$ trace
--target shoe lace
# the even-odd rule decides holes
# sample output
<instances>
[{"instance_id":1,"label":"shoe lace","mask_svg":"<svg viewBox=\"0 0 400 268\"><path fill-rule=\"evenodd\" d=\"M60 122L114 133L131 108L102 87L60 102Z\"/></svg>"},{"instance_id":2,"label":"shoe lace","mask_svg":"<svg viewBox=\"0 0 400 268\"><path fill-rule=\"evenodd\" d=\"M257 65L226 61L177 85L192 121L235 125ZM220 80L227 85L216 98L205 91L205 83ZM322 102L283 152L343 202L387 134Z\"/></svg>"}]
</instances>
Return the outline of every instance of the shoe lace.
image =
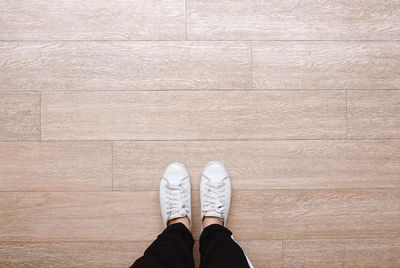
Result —
<instances>
[{"instance_id":1,"label":"shoe lace","mask_svg":"<svg viewBox=\"0 0 400 268\"><path fill-rule=\"evenodd\" d=\"M204 204L203 209L203 213L210 212L210 211L219 213L222 216L225 212L225 182L219 183L214 183L207 180L206 183L206 188Z\"/></svg>"},{"instance_id":2,"label":"shoe lace","mask_svg":"<svg viewBox=\"0 0 400 268\"><path fill-rule=\"evenodd\" d=\"M168 201L167 212L170 216L173 215L179 215L183 216L188 215L189 209L186 205L188 201L188 197L186 193L186 187L181 183L177 183L179 184L170 184L166 186L166 194L168 197Z\"/></svg>"}]
</instances>

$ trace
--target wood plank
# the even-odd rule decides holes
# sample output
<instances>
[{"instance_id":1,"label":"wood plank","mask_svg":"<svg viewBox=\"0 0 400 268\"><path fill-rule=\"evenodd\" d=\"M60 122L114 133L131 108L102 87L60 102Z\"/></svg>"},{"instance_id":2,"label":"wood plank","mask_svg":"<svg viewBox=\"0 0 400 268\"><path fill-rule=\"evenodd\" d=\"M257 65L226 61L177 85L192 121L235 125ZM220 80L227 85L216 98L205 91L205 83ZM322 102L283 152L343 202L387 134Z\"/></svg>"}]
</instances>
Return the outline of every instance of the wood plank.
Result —
<instances>
[{"instance_id":1,"label":"wood plank","mask_svg":"<svg viewBox=\"0 0 400 268\"><path fill-rule=\"evenodd\" d=\"M400 187L400 140L368 140L364 141L318 140L286 140L282 141L265 140L263 141L126 141L114 142L113 171L114 182L113 186L115 190L157 190L159 186L159 180L166 166L173 162L182 162L187 168L192 179L192 189L199 190L201 172L208 161L217 160L225 164L232 180L233 190L292 189L358 188Z\"/></svg>"},{"instance_id":2,"label":"wood plank","mask_svg":"<svg viewBox=\"0 0 400 268\"><path fill-rule=\"evenodd\" d=\"M394 237L400 235L400 189L342 189L320 190L275 190L253 191L233 191L231 211L229 217L229 226L233 230L235 238L242 239L293 239L316 238L349 238L372 237Z\"/></svg>"},{"instance_id":3,"label":"wood plank","mask_svg":"<svg viewBox=\"0 0 400 268\"><path fill-rule=\"evenodd\" d=\"M31 89L50 90L119 90L192 89L243 89L251 87L251 50L249 42L139 42L114 41L106 42L4 42L0 43L0 73L6 74L1 78L1 88L11 90Z\"/></svg>"},{"instance_id":4,"label":"wood plank","mask_svg":"<svg viewBox=\"0 0 400 268\"><path fill-rule=\"evenodd\" d=\"M364 139L369 138L400 138L400 90L388 90L384 91L348 91L348 134L349 138L360 138Z\"/></svg>"},{"instance_id":5,"label":"wood plank","mask_svg":"<svg viewBox=\"0 0 400 268\"><path fill-rule=\"evenodd\" d=\"M143 255L145 249L151 243L148 241L141 242L123 241L104 241L100 242L10 242L4 242L0 243L0 266L5 267L128 267L138 258Z\"/></svg>"},{"instance_id":6,"label":"wood plank","mask_svg":"<svg viewBox=\"0 0 400 268\"><path fill-rule=\"evenodd\" d=\"M320 138L345 138L345 91L253 91L249 92L241 91L199 91L195 92L169 91L133 92L125 91L111 92L86 92L63 91L61 92L42 92L42 138L48 140L65 140L69 139L90 140L96 139L118 140L122 139L159 140L227 139L259 139L263 138L282 139L301 138L305 139Z\"/></svg>"},{"instance_id":7,"label":"wood plank","mask_svg":"<svg viewBox=\"0 0 400 268\"><path fill-rule=\"evenodd\" d=\"M294 240L284 241L284 267L297 267L301 266L308 267L400 267L400 238L375 238L373 239L343 239L321 240Z\"/></svg>"},{"instance_id":8,"label":"wood plank","mask_svg":"<svg viewBox=\"0 0 400 268\"><path fill-rule=\"evenodd\" d=\"M0 181L1 191L79 191L102 190L111 190L112 186L112 150L111 142L2 142L0 146Z\"/></svg>"},{"instance_id":9,"label":"wood plank","mask_svg":"<svg viewBox=\"0 0 400 268\"><path fill-rule=\"evenodd\" d=\"M151 241L101 241L97 242L0 242L0 266L5 267L22 267L26 266L45 267L90 267L128 267L138 258L142 256L146 248L150 245ZM282 254L281 250L282 242L277 240L256 240L254 241L238 241L252 262L255 267L281 267ZM196 241L193 253L197 268L199 263L198 241Z\"/></svg>"},{"instance_id":10,"label":"wood plank","mask_svg":"<svg viewBox=\"0 0 400 268\"><path fill-rule=\"evenodd\" d=\"M234 191L228 225L238 240L330 238L391 237L400 236L400 189L396 189L348 189L314 190L274 190L252 191ZM134 241L153 240L163 229L158 203L158 191L135 191L133 192L58 192L47 193L39 192L0 192L0 241L114 241L125 240ZM200 229L200 217L199 198L199 192L192 192L193 234L195 238L199 237Z\"/></svg>"},{"instance_id":11,"label":"wood plank","mask_svg":"<svg viewBox=\"0 0 400 268\"><path fill-rule=\"evenodd\" d=\"M163 230L163 226L158 201L159 197L158 192L129 192L119 193L109 191L105 192L0 192L0 241L109 241L129 240L134 241L148 241L154 239Z\"/></svg>"},{"instance_id":12,"label":"wood plank","mask_svg":"<svg viewBox=\"0 0 400 268\"><path fill-rule=\"evenodd\" d=\"M226 40L387 40L400 39L400 3L396 1L371 1L355 0L351 1L335 0L314 0L308 1L296 0L284 1L274 0L270 1L248 0L237 1L233 0L206 1L202 0L188 0L187 7L187 35L189 39Z\"/></svg>"},{"instance_id":13,"label":"wood plank","mask_svg":"<svg viewBox=\"0 0 400 268\"><path fill-rule=\"evenodd\" d=\"M277 267L282 267L282 241L278 240L237 240L238 243L241 247L255 268L256 267L264 267L268 268Z\"/></svg>"},{"instance_id":14,"label":"wood plank","mask_svg":"<svg viewBox=\"0 0 400 268\"><path fill-rule=\"evenodd\" d=\"M0 141L33 140L40 140L40 92L14 92L0 91ZM1 77L0 81L2 81Z\"/></svg>"},{"instance_id":15,"label":"wood plank","mask_svg":"<svg viewBox=\"0 0 400 268\"><path fill-rule=\"evenodd\" d=\"M124 1L118 0L109 1L105 0L89 0L84 2L77 0L63 0L59 1L39 0L35 1L23 0L16 1L6 0L0 2L0 40L128 40L183 40L185 36L184 2L180 0L167 0L163 1L149 0Z\"/></svg>"},{"instance_id":16,"label":"wood plank","mask_svg":"<svg viewBox=\"0 0 400 268\"><path fill-rule=\"evenodd\" d=\"M336 41L308 41L304 42L300 41L278 41L274 42L253 42L253 88L262 89L396 89L400 88L400 63L398 59L400 55L400 42L370 42L354 41L350 42Z\"/></svg>"}]
</instances>

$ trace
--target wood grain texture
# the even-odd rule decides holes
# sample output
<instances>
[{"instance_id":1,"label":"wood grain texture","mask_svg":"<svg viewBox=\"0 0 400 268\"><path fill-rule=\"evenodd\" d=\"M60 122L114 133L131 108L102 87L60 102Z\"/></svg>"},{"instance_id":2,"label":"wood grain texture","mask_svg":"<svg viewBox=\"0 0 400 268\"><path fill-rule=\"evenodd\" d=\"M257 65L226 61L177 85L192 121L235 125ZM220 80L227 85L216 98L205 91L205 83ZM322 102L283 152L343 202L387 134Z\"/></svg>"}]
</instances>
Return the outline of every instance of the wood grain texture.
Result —
<instances>
[{"instance_id":1,"label":"wood grain texture","mask_svg":"<svg viewBox=\"0 0 400 268\"><path fill-rule=\"evenodd\" d=\"M400 138L400 90L395 90L391 91L387 90L388 91L348 91L348 134L349 138L365 139L372 138Z\"/></svg>"},{"instance_id":2,"label":"wood grain texture","mask_svg":"<svg viewBox=\"0 0 400 268\"><path fill-rule=\"evenodd\" d=\"M0 141L30 140L40 140L40 92L16 92L0 91ZM0 82L2 79L0 76Z\"/></svg>"},{"instance_id":3,"label":"wood grain texture","mask_svg":"<svg viewBox=\"0 0 400 268\"><path fill-rule=\"evenodd\" d=\"M104 241L100 242L4 242L0 243L0 266L5 267L82 267L128 267L138 258L142 256L150 241L137 242L127 241Z\"/></svg>"},{"instance_id":4,"label":"wood grain texture","mask_svg":"<svg viewBox=\"0 0 400 268\"><path fill-rule=\"evenodd\" d=\"M400 140L335 141L321 140L312 140L272 141L128 141L114 142L113 158L114 178L113 189L118 190L158 190L161 175L168 164L174 162L182 162L188 170L191 177L192 189L199 190L201 172L207 162L214 160L222 161L229 171L233 190L288 189L361 188L400 187Z\"/></svg>"},{"instance_id":5,"label":"wood grain texture","mask_svg":"<svg viewBox=\"0 0 400 268\"><path fill-rule=\"evenodd\" d=\"M252 191L233 191L232 204L228 225L238 240L271 239L338 238L382 237L394 237L399 235L400 225L400 189L336 189L332 190L274 190ZM121 240L140 241L154 239L163 229L158 202L158 191L137 191L133 192L60 192L46 193L40 192L12 193L0 192L0 241L117 241ZM195 238L199 237L200 229L200 211L199 202L192 202L193 222L193 234ZM195 191L192 195L193 200L199 200L199 193Z\"/></svg>"},{"instance_id":6,"label":"wood grain texture","mask_svg":"<svg viewBox=\"0 0 400 268\"><path fill-rule=\"evenodd\" d=\"M2 191L79 191L102 190L111 190L112 186L112 149L111 142L4 142L0 144L0 183Z\"/></svg>"},{"instance_id":7,"label":"wood grain texture","mask_svg":"<svg viewBox=\"0 0 400 268\"><path fill-rule=\"evenodd\" d=\"M0 42L0 73L2 73L0 89L16 90L27 89L54 90L124 90L187 89L245 89L251 87L251 48L249 42L130 42L123 41L95 42L85 42Z\"/></svg>"},{"instance_id":8,"label":"wood grain texture","mask_svg":"<svg viewBox=\"0 0 400 268\"><path fill-rule=\"evenodd\" d=\"M158 201L158 192L133 192L119 193L109 191L105 192L13 192L0 192L0 241L118 241L122 240L139 241L148 241L154 239L163 230L163 226Z\"/></svg>"},{"instance_id":9,"label":"wood grain texture","mask_svg":"<svg viewBox=\"0 0 400 268\"><path fill-rule=\"evenodd\" d=\"M58 0L2 0L0 4L0 267L127 267L137 259L164 228L160 214L158 189L161 174L168 164L175 161L184 163L191 175L193 235L196 240L200 234L200 213L199 188L201 171L209 160L218 160L225 164L230 174L233 190L228 226L255 267L400 267L400 0L380 0L163 0ZM199 263L198 240L194 249L196 268Z\"/></svg>"},{"instance_id":10,"label":"wood grain texture","mask_svg":"<svg viewBox=\"0 0 400 268\"><path fill-rule=\"evenodd\" d=\"M395 41L381 42L368 42L354 41L350 42L336 41L272 41L270 42L253 42L253 88L262 89L400 89L400 83L400 42Z\"/></svg>"},{"instance_id":11,"label":"wood grain texture","mask_svg":"<svg viewBox=\"0 0 400 268\"><path fill-rule=\"evenodd\" d=\"M27 0L6 0L0 2L0 40L122 40L183 40L185 36L184 2L180 0L167 0L163 1L151 0L137 0L133 1L115 0L110 1L104 0L89 0L84 2L77 0L62 0L57 2L46 0L31 1Z\"/></svg>"},{"instance_id":12,"label":"wood grain texture","mask_svg":"<svg viewBox=\"0 0 400 268\"><path fill-rule=\"evenodd\" d=\"M375 238L373 239L343 239L321 240L300 240L284 241L283 248L284 252L283 267L372 267L400 267L400 238Z\"/></svg>"},{"instance_id":13,"label":"wood grain texture","mask_svg":"<svg viewBox=\"0 0 400 268\"><path fill-rule=\"evenodd\" d=\"M282 267L282 241L278 240L243 240L241 241L237 241L245 253L250 260L254 267L261 267L270 268L274 267L279 268L277 267Z\"/></svg>"},{"instance_id":14,"label":"wood grain texture","mask_svg":"<svg viewBox=\"0 0 400 268\"><path fill-rule=\"evenodd\" d=\"M0 242L0 266L5 267L24 267L28 266L41 267L111 267L128 267L138 258L142 256L146 248L150 245L152 241L102 241L98 242ZM281 267L282 253L282 242L277 240L256 240L254 241L238 241L255 267ZM196 265L198 268L199 260L198 241L196 241L193 251Z\"/></svg>"},{"instance_id":15,"label":"wood grain texture","mask_svg":"<svg viewBox=\"0 0 400 268\"><path fill-rule=\"evenodd\" d=\"M157 140L180 139L188 140L201 139L249 139L270 138L274 139L289 138L345 138L345 91L253 91L249 92L239 91L199 91L193 92L171 91L131 92L127 91L109 92L83 92L63 91L61 92L42 92L42 138L46 140L58 140L77 139L81 140L104 139L116 140L125 139Z\"/></svg>"},{"instance_id":16,"label":"wood grain texture","mask_svg":"<svg viewBox=\"0 0 400 268\"><path fill-rule=\"evenodd\" d=\"M386 1L372 1L354 0L350 1L336 0L315 0L307 1L297 0L283 1L275 0L269 1L261 0L244 0L240 1L232 0L188 0L187 35L189 39L234 40L367 40L387 40L400 39L400 3L394 0Z\"/></svg>"},{"instance_id":17,"label":"wood grain texture","mask_svg":"<svg viewBox=\"0 0 400 268\"><path fill-rule=\"evenodd\" d=\"M319 190L275 190L253 191L233 191L231 211L229 215L228 226L233 230L235 238L242 239L294 239L317 238L350 238L373 237L397 237L400 233L400 189L341 189Z\"/></svg>"}]
</instances>

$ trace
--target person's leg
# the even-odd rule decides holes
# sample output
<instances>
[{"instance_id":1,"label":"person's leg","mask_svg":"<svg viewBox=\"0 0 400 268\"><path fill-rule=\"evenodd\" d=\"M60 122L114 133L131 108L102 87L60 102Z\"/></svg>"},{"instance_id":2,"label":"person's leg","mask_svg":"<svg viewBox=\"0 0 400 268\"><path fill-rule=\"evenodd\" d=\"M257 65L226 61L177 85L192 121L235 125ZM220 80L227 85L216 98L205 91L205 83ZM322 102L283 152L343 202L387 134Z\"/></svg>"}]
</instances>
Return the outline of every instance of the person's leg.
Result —
<instances>
[{"instance_id":1,"label":"person's leg","mask_svg":"<svg viewBox=\"0 0 400 268\"><path fill-rule=\"evenodd\" d=\"M241 248L233 239L231 231L225 227L220 224L212 224L204 228L200 238L200 245L201 263L200 268L221 268L225 267L246 268L253 267L249 261Z\"/></svg>"},{"instance_id":2,"label":"person's leg","mask_svg":"<svg viewBox=\"0 0 400 268\"><path fill-rule=\"evenodd\" d=\"M139 258L131 267L136 268L158 267L163 268L194 268L193 252L193 247L194 241L190 232L191 218L190 178L186 168L181 164L177 163L173 163L166 168L160 183L160 205L164 224L166 228L150 246L145 252L143 257Z\"/></svg>"},{"instance_id":3,"label":"person's leg","mask_svg":"<svg viewBox=\"0 0 400 268\"><path fill-rule=\"evenodd\" d=\"M241 248L233 239L231 231L225 227L229 213L231 196L231 185L229 175L227 171L223 165L217 162L209 162L206 166L202 174L200 190L202 227L204 227L200 239L200 251L201 257L200 264L200 268L221 268L225 267L240 268L246 268L253 267Z\"/></svg>"},{"instance_id":4,"label":"person's leg","mask_svg":"<svg viewBox=\"0 0 400 268\"><path fill-rule=\"evenodd\" d=\"M167 227L150 246L145 252L142 257L135 261L131 268L148 268L152 267L169 268L194 268L193 251L193 247L194 241L190 232L183 223L175 223Z\"/></svg>"}]
</instances>

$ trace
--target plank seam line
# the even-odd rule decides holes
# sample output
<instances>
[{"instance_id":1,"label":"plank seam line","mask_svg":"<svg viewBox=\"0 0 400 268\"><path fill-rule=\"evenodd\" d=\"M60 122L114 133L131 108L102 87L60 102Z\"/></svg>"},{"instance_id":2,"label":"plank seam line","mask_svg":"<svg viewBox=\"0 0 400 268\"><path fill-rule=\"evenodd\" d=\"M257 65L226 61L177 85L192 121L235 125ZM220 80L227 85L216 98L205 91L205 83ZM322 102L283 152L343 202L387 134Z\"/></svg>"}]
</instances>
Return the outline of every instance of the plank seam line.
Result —
<instances>
[{"instance_id":1,"label":"plank seam line","mask_svg":"<svg viewBox=\"0 0 400 268\"><path fill-rule=\"evenodd\" d=\"M40 119L39 132L40 136L39 137L39 141L42 141L42 93L43 92L39 91L40 103L40 114L39 112Z\"/></svg>"},{"instance_id":2,"label":"plank seam line","mask_svg":"<svg viewBox=\"0 0 400 268\"><path fill-rule=\"evenodd\" d=\"M251 141L346 141L346 138L331 139L327 138L328 139L316 139L312 138L308 139L302 139L294 138L292 139L288 138L278 139L280 138L274 139L267 139L269 138L264 139L262 138L258 139L253 139L168 139L164 140L160 139L120 139L122 140L114 139L97 140L85 139L78 140L74 139L46 139L41 141L46 142L102 142L108 141L121 142L177 142L200 142L205 141L203 142L212 141ZM400 139L400 138L387 138L365 139L356 139L359 140L375 140L396 139L394 140ZM7 142L16 142L14 141L4 141Z\"/></svg>"},{"instance_id":3,"label":"plank seam line","mask_svg":"<svg viewBox=\"0 0 400 268\"><path fill-rule=\"evenodd\" d=\"M280 142L285 141L289 142L294 141L345 141L343 142L350 141L381 141L400 140L400 137L396 138L359 138L353 137L348 139L315 139L309 138L311 139L197 139L193 140L173 139L166 140L152 139L147 139L145 140L141 139L115 140L98 140L84 139L80 140L68 139L58 139L60 140L49 139L41 140L40 142L61 142L59 143L66 142L64 143L73 142L111 142L109 141L118 142L213 142L224 141L229 142L252 141L273 141ZM39 142L38 140L17 140L19 141L11 140L0 140L0 143L16 143L25 142L27 143L32 142Z\"/></svg>"},{"instance_id":4,"label":"plank seam line","mask_svg":"<svg viewBox=\"0 0 400 268\"><path fill-rule=\"evenodd\" d=\"M399 42L400 39L388 39L384 40L374 39L346 39L348 40L340 39L286 39L259 39L261 40L253 39L192 39L188 40L176 39L161 39L163 40L155 39L93 39L11 39L7 40L3 38L0 42L183 42L187 41L194 42L247 42L251 41L258 42L312 42L373 42Z\"/></svg>"},{"instance_id":5,"label":"plank seam line","mask_svg":"<svg viewBox=\"0 0 400 268\"><path fill-rule=\"evenodd\" d=\"M232 192L261 192L284 191L331 191L340 190L344 191L351 190L400 190L400 186L395 187L375 187L371 188L363 187L339 188L338 187L326 188L277 188L255 189L233 189ZM58 191L47 190L27 191L0 191L0 193L116 193L114 194L121 193L141 193L145 192L152 193L158 193L160 190L154 190L145 189L141 190L86 190L78 191L74 190ZM199 192L199 189L193 189L192 192Z\"/></svg>"},{"instance_id":6,"label":"plank seam line","mask_svg":"<svg viewBox=\"0 0 400 268\"><path fill-rule=\"evenodd\" d=\"M315 238L300 238L294 239L290 238L286 239L287 238L280 239L276 238L256 239L235 239L238 241L248 242L249 241L280 241L284 242L297 241L316 241L314 240L323 241L349 240L361 240L378 239L376 240L383 239L399 239L399 237L394 235L392 236L387 236L383 235L381 236L376 236L368 237L370 236L362 237L337 237L325 238L321 237ZM0 244L5 243L50 243L48 244L55 243L79 243L86 242L90 243L113 242L147 242L151 243L155 240L4 240L0 242ZM200 241L198 239L194 239L195 243Z\"/></svg>"},{"instance_id":7,"label":"plank seam line","mask_svg":"<svg viewBox=\"0 0 400 268\"><path fill-rule=\"evenodd\" d=\"M187 41L187 0L185 0L185 5L184 9L185 15L185 41Z\"/></svg>"},{"instance_id":8,"label":"plank seam line","mask_svg":"<svg viewBox=\"0 0 400 268\"><path fill-rule=\"evenodd\" d=\"M111 191L114 191L114 141L111 141L111 163L112 163L111 167L111 171L112 185Z\"/></svg>"},{"instance_id":9,"label":"plank seam line","mask_svg":"<svg viewBox=\"0 0 400 268\"><path fill-rule=\"evenodd\" d=\"M253 91L254 86L253 83L253 41L250 41L250 55L251 53L250 57L251 71L251 86L250 86Z\"/></svg>"},{"instance_id":10,"label":"plank seam line","mask_svg":"<svg viewBox=\"0 0 400 268\"><path fill-rule=\"evenodd\" d=\"M347 111L348 107L347 94L347 88L346 90L346 140L350 139L349 138L348 127L348 123L349 119L348 121Z\"/></svg>"},{"instance_id":11,"label":"plank seam line","mask_svg":"<svg viewBox=\"0 0 400 268\"><path fill-rule=\"evenodd\" d=\"M343 91L344 93L347 89L335 89L320 88L316 89L306 88L302 89L288 88L283 89L275 88L267 88L263 89L253 88L246 88L212 89L201 89L180 88L176 89L139 89L135 89L131 90L121 89L101 90L97 89L92 90L82 89L72 89L52 90L30 89L18 90L14 90L0 89L0 91L9 92L34 91L40 91L48 93L71 92L109 92L140 92L144 93L149 92L169 92L174 93L197 92L216 92L214 93L223 92L232 92L241 91L245 93L258 92L296 92L338 92ZM378 92L389 91L400 91L400 88L394 88L390 89L349 89L347 90L353 91L362 91L369 92L374 91Z\"/></svg>"}]
</instances>

